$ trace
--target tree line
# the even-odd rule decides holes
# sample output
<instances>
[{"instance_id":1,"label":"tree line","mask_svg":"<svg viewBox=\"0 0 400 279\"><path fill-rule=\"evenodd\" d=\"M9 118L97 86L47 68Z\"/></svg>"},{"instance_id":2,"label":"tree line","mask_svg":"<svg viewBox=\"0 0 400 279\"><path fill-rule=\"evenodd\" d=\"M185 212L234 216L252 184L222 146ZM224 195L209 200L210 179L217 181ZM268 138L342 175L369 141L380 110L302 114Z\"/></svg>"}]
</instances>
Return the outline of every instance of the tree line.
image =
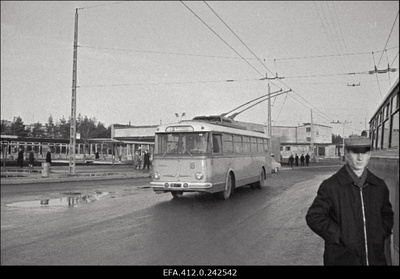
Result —
<instances>
[{"instance_id":1,"label":"tree line","mask_svg":"<svg viewBox=\"0 0 400 279\"><path fill-rule=\"evenodd\" d=\"M70 139L70 119L66 120L64 116L58 121L54 121L53 117L50 115L47 121L47 123L43 124L38 121L32 125L25 125L21 117L20 116L14 117L13 121L9 121L1 120L1 135L14 135L24 137L42 138L61 139ZM111 138L111 125L107 127L101 122L96 120L94 117L83 116L79 114L76 121L77 133L80 133L81 138L85 141L91 138ZM7 124L11 122L11 125Z\"/></svg>"},{"instance_id":2,"label":"tree line","mask_svg":"<svg viewBox=\"0 0 400 279\"><path fill-rule=\"evenodd\" d=\"M20 116L14 117L14 121L9 121L1 120L1 135L13 135L25 137L43 138L62 139L70 139L70 119L66 120L64 116L58 121L55 122L51 114L48 119L47 123L43 124L39 122L34 123L32 127L26 126ZM111 138L111 125L107 127L101 122L96 120L94 117L82 116L80 113L77 118L77 131L85 142L86 141L92 138ZM343 138L339 135L332 134L332 144L343 144ZM11 125L7 125L7 122L11 122Z\"/></svg>"}]
</instances>

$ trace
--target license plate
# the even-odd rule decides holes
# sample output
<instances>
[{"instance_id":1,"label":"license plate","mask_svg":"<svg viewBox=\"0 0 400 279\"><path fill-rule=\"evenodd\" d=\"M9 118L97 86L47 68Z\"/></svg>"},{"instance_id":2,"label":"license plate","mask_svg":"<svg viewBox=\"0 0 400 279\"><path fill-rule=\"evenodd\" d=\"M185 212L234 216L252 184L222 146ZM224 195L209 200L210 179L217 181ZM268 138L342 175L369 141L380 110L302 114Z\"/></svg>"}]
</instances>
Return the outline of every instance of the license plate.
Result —
<instances>
[{"instance_id":1,"label":"license plate","mask_svg":"<svg viewBox=\"0 0 400 279\"><path fill-rule=\"evenodd\" d=\"M171 183L171 187L181 187L181 184L177 183L173 183L172 185Z\"/></svg>"}]
</instances>

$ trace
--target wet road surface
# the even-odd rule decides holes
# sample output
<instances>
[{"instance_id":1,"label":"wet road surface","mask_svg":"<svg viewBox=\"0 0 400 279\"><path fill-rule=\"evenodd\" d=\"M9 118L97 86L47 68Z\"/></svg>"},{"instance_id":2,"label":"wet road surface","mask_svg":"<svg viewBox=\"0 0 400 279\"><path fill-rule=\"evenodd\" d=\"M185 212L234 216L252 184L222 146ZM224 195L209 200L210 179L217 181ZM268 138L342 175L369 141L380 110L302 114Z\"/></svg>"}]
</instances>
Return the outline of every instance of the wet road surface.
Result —
<instances>
[{"instance_id":1,"label":"wet road surface","mask_svg":"<svg viewBox=\"0 0 400 279\"><path fill-rule=\"evenodd\" d=\"M184 195L178 199L173 199L170 194L155 194L149 187L149 179L62 183L35 185L13 185L1 187L1 265L318 265L322 265L323 241L307 227L304 216L315 195L319 184L335 172L339 167L321 168L283 171L277 174L273 174L266 187L260 190L247 187L237 189L232 197L225 201L217 199L214 195L193 193Z\"/></svg>"}]
</instances>

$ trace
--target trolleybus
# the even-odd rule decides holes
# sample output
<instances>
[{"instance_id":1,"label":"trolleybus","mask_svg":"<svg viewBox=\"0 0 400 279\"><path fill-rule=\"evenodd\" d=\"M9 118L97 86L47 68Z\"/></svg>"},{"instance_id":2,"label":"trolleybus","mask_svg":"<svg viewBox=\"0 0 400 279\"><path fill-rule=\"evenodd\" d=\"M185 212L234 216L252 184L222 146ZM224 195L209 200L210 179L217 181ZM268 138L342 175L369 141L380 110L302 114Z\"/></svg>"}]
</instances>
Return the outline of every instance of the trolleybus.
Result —
<instances>
[{"instance_id":1,"label":"trolleybus","mask_svg":"<svg viewBox=\"0 0 400 279\"><path fill-rule=\"evenodd\" d=\"M158 127L155 136L155 150L153 158L153 166L151 186L156 193L170 192L174 198L180 197L185 192L199 192L216 193L221 199L228 199L236 188L246 185L250 185L259 188L266 186L266 180L271 174L271 156L269 148L269 137L263 132L250 130L230 119L220 116L196 117L192 120L185 121L175 124L162 125Z\"/></svg>"}]
</instances>

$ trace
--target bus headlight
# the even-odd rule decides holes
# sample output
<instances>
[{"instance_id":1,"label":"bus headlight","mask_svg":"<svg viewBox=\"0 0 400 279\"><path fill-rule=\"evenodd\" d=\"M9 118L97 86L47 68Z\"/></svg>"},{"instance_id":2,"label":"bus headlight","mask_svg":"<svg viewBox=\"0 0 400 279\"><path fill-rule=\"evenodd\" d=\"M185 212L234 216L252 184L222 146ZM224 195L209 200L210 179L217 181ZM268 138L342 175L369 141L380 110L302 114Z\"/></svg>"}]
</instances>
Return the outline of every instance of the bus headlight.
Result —
<instances>
[{"instance_id":1,"label":"bus headlight","mask_svg":"<svg viewBox=\"0 0 400 279\"><path fill-rule=\"evenodd\" d=\"M156 172L153 174L153 177L154 179L159 180L160 178L160 174Z\"/></svg>"},{"instance_id":2,"label":"bus headlight","mask_svg":"<svg viewBox=\"0 0 400 279\"><path fill-rule=\"evenodd\" d=\"M198 171L195 175L195 176L197 180L201 180L204 176L203 173L199 172Z\"/></svg>"}]
</instances>

